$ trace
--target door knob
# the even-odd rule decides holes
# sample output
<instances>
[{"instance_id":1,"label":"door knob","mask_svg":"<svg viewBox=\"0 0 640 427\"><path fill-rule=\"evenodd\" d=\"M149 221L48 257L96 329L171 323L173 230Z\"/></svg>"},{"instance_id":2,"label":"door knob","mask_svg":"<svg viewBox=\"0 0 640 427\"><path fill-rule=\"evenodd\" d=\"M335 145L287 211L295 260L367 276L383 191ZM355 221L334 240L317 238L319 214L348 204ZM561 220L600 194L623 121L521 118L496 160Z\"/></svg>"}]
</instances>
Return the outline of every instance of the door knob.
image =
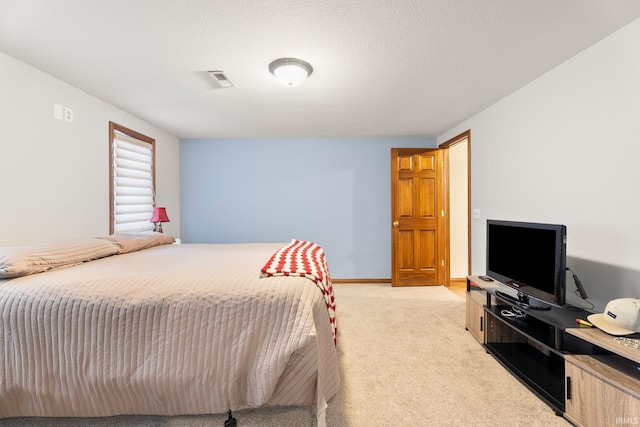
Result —
<instances>
[{"instance_id":1,"label":"door knob","mask_svg":"<svg viewBox=\"0 0 640 427\"><path fill-rule=\"evenodd\" d=\"M398 221L394 221L392 224L394 228L395 227L397 228L399 226L399 222Z\"/></svg>"}]
</instances>

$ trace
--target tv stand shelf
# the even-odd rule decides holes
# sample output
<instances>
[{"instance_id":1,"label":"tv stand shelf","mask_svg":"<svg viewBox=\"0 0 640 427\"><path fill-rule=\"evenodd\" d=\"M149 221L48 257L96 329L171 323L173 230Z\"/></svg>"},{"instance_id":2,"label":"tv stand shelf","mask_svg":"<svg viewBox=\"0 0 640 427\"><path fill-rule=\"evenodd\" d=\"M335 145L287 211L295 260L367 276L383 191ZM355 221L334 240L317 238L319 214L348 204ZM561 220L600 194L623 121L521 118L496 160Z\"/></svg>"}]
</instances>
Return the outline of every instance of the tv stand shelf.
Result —
<instances>
[{"instance_id":1,"label":"tv stand shelf","mask_svg":"<svg viewBox=\"0 0 640 427\"><path fill-rule=\"evenodd\" d=\"M564 413L564 360L561 353L563 331L557 327L532 316L528 312L524 318L505 317L501 312L513 308L508 305L493 305L485 308L486 326L485 345L487 349L496 359L549 405L559 414Z\"/></svg>"},{"instance_id":2,"label":"tv stand shelf","mask_svg":"<svg viewBox=\"0 0 640 427\"><path fill-rule=\"evenodd\" d=\"M494 305L485 307L485 310L489 312L494 316L503 321L505 325L514 329L515 333L520 334L530 339L535 341L541 345L557 351L561 350L562 340L562 329L553 326L537 318L532 316L524 310L518 307L515 308L526 314L524 318L508 317L502 314L505 311L510 311L514 308L509 305Z\"/></svg>"}]
</instances>

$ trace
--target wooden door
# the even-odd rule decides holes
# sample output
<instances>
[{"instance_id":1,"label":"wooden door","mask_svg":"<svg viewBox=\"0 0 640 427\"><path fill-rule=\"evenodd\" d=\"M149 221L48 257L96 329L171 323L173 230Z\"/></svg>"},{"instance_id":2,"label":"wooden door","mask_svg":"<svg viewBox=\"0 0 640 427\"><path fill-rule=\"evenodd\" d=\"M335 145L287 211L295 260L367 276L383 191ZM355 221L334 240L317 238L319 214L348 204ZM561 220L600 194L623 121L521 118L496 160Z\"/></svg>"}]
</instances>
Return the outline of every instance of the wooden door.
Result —
<instances>
[{"instance_id":1,"label":"wooden door","mask_svg":"<svg viewBox=\"0 0 640 427\"><path fill-rule=\"evenodd\" d=\"M442 152L437 149L417 149L391 148L392 204L392 286L444 285L445 258L444 235L444 203L442 197Z\"/></svg>"}]
</instances>

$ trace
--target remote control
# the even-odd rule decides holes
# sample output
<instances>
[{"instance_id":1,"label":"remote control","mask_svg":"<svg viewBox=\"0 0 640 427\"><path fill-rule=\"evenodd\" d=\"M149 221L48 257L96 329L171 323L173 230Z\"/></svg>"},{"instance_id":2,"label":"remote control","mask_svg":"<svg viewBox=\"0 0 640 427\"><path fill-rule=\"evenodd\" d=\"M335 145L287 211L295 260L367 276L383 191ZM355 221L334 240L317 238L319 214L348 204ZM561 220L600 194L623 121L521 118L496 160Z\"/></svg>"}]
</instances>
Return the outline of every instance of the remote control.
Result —
<instances>
[{"instance_id":1,"label":"remote control","mask_svg":"<svg viewBox=\"0 0 640 427\"><path fill-rule=\"evenodd\" d=\"M479 276L480 279L488 282L494 281L495 280L488 276Z\"/></svg>"}]
</instances>

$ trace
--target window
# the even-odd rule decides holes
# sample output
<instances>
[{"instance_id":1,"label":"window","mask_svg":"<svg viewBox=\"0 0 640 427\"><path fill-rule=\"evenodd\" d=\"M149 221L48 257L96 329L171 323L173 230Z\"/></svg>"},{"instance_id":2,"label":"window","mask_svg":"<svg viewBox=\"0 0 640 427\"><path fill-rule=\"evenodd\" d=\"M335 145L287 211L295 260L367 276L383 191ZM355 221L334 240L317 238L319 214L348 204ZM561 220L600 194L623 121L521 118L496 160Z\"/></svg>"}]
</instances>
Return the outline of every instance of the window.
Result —
<instances>
[{"instance_id":1,"label":"window","mask_svg":"<svg viewBox=\"0 0 640 427\"><path fill-rule=\"evenodd\" d=\"M110 234L134 231L147 231L153 229L154 224L150 222L155 204L155 140L118 124L110 122Z\"/></svg>"}]
</instances>

